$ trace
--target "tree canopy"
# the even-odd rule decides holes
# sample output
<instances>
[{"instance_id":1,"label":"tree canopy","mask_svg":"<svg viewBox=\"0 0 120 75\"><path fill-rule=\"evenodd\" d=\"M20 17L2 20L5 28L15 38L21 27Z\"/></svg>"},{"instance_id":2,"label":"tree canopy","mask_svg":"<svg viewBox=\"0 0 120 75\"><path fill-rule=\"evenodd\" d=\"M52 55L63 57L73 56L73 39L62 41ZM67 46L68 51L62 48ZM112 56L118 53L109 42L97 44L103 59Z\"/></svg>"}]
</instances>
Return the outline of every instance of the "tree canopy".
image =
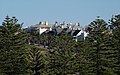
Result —
<instances>
[{"instance_id":1,"label":"tree canopy","mask_svg":"<svg viewBox=\"0 0 120 75\"><path fill-rule=\"evenodd\" d=\"M41 35L40 35L34 31L32 32L34 33L28 33L24 31L21 24L18 23L18 19L15 18L17 17L11 17L7 16L0 27L0 75L119 75L120 73L120 15L114 15L109 21L109 23L105 22L104 20L99 17L98 17L88 25L87 31L89 32L88 37L85 38L85 40L81 40L76 42L72 36L63 30L59 35L54 35L54 33L52 32L47 33L48 31ZM27 42L27 41L31 40L35 43L31 45ZM35 45L37 40L38 44L39 45ZM42 43L42 47L40 43Z\"/></svg>"},{"instance_id":2,"label":"tree canopy","mask_svg":"<svg viewBox=\"0 0 120 75\"><path fill-rule=\"evenodd\" d=\"M12 75L16 75L16 74L18 75L22 73L25 73L26 65L24 58L25 47L26 39L26 35L22 30L22 25L17 23L19 21L14 17L10 18L7 16L2 24L2 26L0 26L0 73L3 74Z\"/></svg>"}]
</instances>

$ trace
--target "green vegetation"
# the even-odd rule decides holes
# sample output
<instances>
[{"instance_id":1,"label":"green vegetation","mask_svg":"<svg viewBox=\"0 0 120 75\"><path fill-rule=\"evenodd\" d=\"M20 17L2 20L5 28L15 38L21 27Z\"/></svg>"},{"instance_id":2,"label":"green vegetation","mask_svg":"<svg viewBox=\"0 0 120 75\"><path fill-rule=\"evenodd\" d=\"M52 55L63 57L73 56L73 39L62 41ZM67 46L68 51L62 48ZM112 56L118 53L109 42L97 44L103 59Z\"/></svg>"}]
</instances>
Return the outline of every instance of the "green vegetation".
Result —
<instances>
[{"instance_id":1,"label":"green vegetation","mask_svg":"<svg viewBox=\"0 0 120 75\"><path fill-rule=\"evenodd\" d=\"M108 24L102 19L98 19L100 18L97 19L94 21L90 23L89 28L90 28L92 29L88 32L90 33L89 36L91 38L88 38L89 44L90 42L90 48L91 46L90 50L90 54L89 57L90 61L89 65L90 65L89 67L91 70L92 75L112 75L116 74L114 72L114 68L113 66L116 60L114 58L115 52L112 47L113 43L111 35L112 37L112 35L108 28Z\"/></svg>"},{"instance_id":2,"label":"green vegetation","mask_svg":"<svg viewBox=\"0 0 120 75\"><path fill-rule=\"evenodd\" d=\"M45 49L40 48L33 46L29 46L29 48L26 54L26 59L28 62L29 67L29 71L31 75L40 75L45 72L45 66L46 68L45 64L46 65L48 61L46 59L45 61L46 55L44 54L48 52L44 52L47 50Z\"/></svg>"},{"instance_id":3,"label":"green vegetation","mask_svg":"<svg viewBox=\"0 0 120 75\"><path fill-rule=\"evenodd\" d=\"M96 19L88 25L87 31L89 32L89 36L85 40L81 40L77 42L67 33L63 31L58 35L56 36L51 35L53 34L46 34L40 35L35 32L30 34L31 33L26 33L22 28L22 24L17 24L18 20L14 17L10 18L7 16L4 21L0 27L0 75L119 75L120 73L120 15L115 15L117 16L113 16L109 22L109 24L107 23L102 19L98 18ZM27 44L28 39L29 40L33 40L33 42L37 41L38 40L41 42L43 42L43 46L39 45L39 42L37 46ZM50 45L46 46L46 41Z\"/></svg>"},{"instance_id":4,"label":"green vegetation","mask_svg":"<svg viewBox=\"0 0 120 75\"><path fill-rule=\"evenodd\" d=\"M25 56L24 54L25 52L25 48L26 38L26 34L22 31L21 26L22 25L17 23L18 20L14 17L10 18L7 16L4 21L2 25L1 27L0 25L0 74L11 75L18 75L22 73L25 74L26 69L27 65L25 58L24 60Z\"/></svg>"},{"instance_id":5,"label":"green vegetation","mask_svg":"<svg viewBox=\"0 0 120 75\"><path fill-rule=\"evenodd\" d=\"M111 25L110 25L113 35L113 40L114 44L111 46L113 47L115 52L116 52L114 58L115 56L116 61L115 65L114 63L115 73L118 75L120 74L120 15L117 15L113 17L112 18L110 21Z\"/></svg>"}]
</instances>

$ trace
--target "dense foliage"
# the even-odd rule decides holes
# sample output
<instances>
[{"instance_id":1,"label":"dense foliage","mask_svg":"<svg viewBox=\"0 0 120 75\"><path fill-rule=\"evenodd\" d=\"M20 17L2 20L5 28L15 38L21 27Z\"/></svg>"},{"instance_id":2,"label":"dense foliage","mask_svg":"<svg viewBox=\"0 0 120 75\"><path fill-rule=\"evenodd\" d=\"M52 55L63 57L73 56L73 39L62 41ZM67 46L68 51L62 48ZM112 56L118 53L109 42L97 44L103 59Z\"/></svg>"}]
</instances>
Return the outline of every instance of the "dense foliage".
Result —
<instances>
[{"instance_id":1,"label":"dense foliage","mask_svg":"<svg viewBox=\"0 0 120 75\"><path fill-rule=\"evenodd\" d=\"M4 21L0 27L0 75L119 75L120 73L120 15L114 15L109 22L110 23L107 23L102 19L98 17L98 18L91 22L88 26L87 30L89 33L88 37L84 40L81 40L77 42L67 33L63 31L58 35L51 34L47 33L40 35L39 34L35 32L27 33L22 29L22 25L17 23L19 21L14 17L10 18L7 16ZM29 41L32 41L33 43L32 45L28 45ZM37 42L37 47L36 45Z\"/></svg>"},{"instance_id":2,"label":"dense foliage","mask_svg":"<svg viewBox=\"0 0 120 75\"><path fill-rule=\"evenodd\" d=\"M108 24L102 19L98 19L100 18L97 19L94 21L90 23L89 27L91 30L89 32L89 38L87 40L89 41L91 49L90 47L89 50L90 48L90 53L89 57L90 61L90 65L89 67L91 70L92 75L114 75L115 73L114 74L114 69L113 65L115 64L116 60L114 57L115 55L115 51L112 47L113 43L112 38L112 34L108 28Z\"/></svg>"},{"instance_id":3,"label":"dense foliage","mask_svg":"<svg viewBox=\"0 0 120 75\"><path fill-rule=\"evenodd\" d=\"M21 24L18 24L17 22L18 20L14 17L10 18L7 16L4 21L2 25L1 27L0 25L0 73L4 75L4 74L7 75L16 75L16 74L18 75L22 73L24 74L26 69L27 64L25 60L24 61L25 55L24 57L25 48L26 38L26 34L22 31Z\"/></svg>"}]
</instances>

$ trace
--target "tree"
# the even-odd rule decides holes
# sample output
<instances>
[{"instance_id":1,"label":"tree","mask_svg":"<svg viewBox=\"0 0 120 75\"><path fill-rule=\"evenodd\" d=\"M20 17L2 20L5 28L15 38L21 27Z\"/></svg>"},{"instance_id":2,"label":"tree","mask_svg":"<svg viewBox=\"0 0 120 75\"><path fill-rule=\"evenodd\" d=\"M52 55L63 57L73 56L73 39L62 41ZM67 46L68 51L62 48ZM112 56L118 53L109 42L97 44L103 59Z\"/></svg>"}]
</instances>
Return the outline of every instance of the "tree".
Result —
<instances>
[{"instance_id":1,"label":"tree","mask_svg":"<svg viewBox=\"0 0 120 75\"><path fill-rule=\"evenodd\" d=\"M114 65L115 69L115 73L118 75L120 74L120 14L118 15L116 15L111 18L110 23L111 24L110 27L111 30L113 35L113 39L114 45L113 44L114 49L116 52L116 56L115 57L117 60L116 65Z\"/></svg>"},{"instance_id":2,"label":"tree","mask_svg":"<svg viewBox=\"0 0 120 75\"><path fill-rule=\"evenodd\" d=\"M29 46L29 48L27 52L26 58L28 62L30 71L32 75L44 75L46 67L46 60L45 55L46 51L45 53L46 50L41 48L39 48L35 46Z\"/></svg>"},{"instance_id":3,"label":"tree","mask_svg":"<svg viewBox=\"0 0 120 75\"><path fill-rule=\"evenodd\" d=\"M49 73L50 73L54 75L54 74L57 75L64 75L71 74L75 74L75 71L73 71L77 69L74 68L74 63L73 63L75 59L75 49L74 44L75 46L75 41L69 36L64 32L62 32L58 37L57 35L51 43L50 42L49 49L51 50L49 50L51 61L49 65L49 70L50 68Z\"/></svg>"},{"instance_id":4,"label":"tree","mask_svg":"<svg viewBox=\"0 0 120 75\"><path fill-rule=\"evenodd\" d=\"M2 24L2 26L0 26L0 74L11 75L15 75L24 74L26 70L26 62L24 58L25 58L24 54L25 50L26 36L27 35L23 32L22 27L22 25L17 23L19 21L14 17L10 18L7 16Z\"/></svg>"},{"instance_id":5,"label":"tree","mask_svg":"<svg viewBox=\"0 0 120 75\"><path fill-rule=\"evenodd\" d=\"M90 55L89 57L90 61L89 68L91 71L92 75L112 75L116 74L114 72L114 68L113 64L114 65L116 61L114 58L115 52L112 47L113 43L111 35L112 37L112 35L107 26L108 26L106 22L102 19L98 19L100 18L96 19L95 21L91 22L88 29L89 29L89 40L88 38L90 45Z\"/></svg>"},{"instance_id":6,"label":"tree","mask_svg":"<svg viewBox=\"0 0 120 75\"><path fill-rule=\"evenodd\" d=\"M38 44L39 46L39 32L38 34L37 29L31 28L31 30L30 31L26 31L27 33L27 39L28 43L33 45Z\"/></svg>"},{"instance_id":7,"label":"tree","mask_svg":"<svg viewBox=\"0 0 120 75\"><path fill-rule=\"evenodd\" d=\"M89 62L91 62L90 57L89 59L91 49L90 42L87 40L81 40L83 41L78 41L75 47L76 49L75 48L76 53L75 51L76 55L75 56L75 61L74 65L76 68L76 74L79 75L93 75L90 69L89 70L90 66L91 63Z\"/></svg>"},{"instance_id":8,"label":"tree","mask_svg":"<svg viewBox=\"0 0 120 75\"><path fill-rule=\"evenodd\" d=\"M53 39L54 37L54 32L52 31L47 31L49 32L45 32L40 35L39 36L39 40L42 44L44 47L44 48L49 46L49 45Z\"/></svg>"}]
</instances>

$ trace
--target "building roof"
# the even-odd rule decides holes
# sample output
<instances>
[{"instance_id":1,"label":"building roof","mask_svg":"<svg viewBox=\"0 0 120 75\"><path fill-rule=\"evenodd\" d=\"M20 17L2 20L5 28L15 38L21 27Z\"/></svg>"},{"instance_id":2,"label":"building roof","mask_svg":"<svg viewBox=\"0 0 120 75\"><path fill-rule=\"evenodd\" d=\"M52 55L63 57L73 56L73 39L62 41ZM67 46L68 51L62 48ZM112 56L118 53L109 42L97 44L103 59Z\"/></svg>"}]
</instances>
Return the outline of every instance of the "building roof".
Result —
<instances>
[{"instance_id":1,"label":"building roof","mask_svg":"<svg viewBox=\"0 0 120 75\"><path fill-rule=\"evenodd\" d=\"M39 24L37 24L30 27L35 28L41 28L42 27L47 28L51 28L51 25Z\"/></svg>"},{"instance_id":2,"label":"building roof","mask_svg":"<svg viewBox=\"0 0 120 75\"><path fill-rule=\"evenodd\" d=\"M73 34L73 36L75 36L82 30L75 30Z\"/></svg>"},{"instance_id":3,"label":"building roof","mask_svg":"<svg viewBox=\"0 0 120 75\"><path fill-rule=\"evenodd\" d=\"M60 34L61 33L63 29L61 28L56 28L57 34Z\"/></svg>"},{"instance_id":4,"label":"building roof","mask_svg":"<svg viewBox=\"0 0 120 75\"><path fill-rule=\"evenodd\" d=\"M73 30L81 30L81 27L78 25L73 25L72 29L73 27Z\"/></svg>"}]
</instances>

